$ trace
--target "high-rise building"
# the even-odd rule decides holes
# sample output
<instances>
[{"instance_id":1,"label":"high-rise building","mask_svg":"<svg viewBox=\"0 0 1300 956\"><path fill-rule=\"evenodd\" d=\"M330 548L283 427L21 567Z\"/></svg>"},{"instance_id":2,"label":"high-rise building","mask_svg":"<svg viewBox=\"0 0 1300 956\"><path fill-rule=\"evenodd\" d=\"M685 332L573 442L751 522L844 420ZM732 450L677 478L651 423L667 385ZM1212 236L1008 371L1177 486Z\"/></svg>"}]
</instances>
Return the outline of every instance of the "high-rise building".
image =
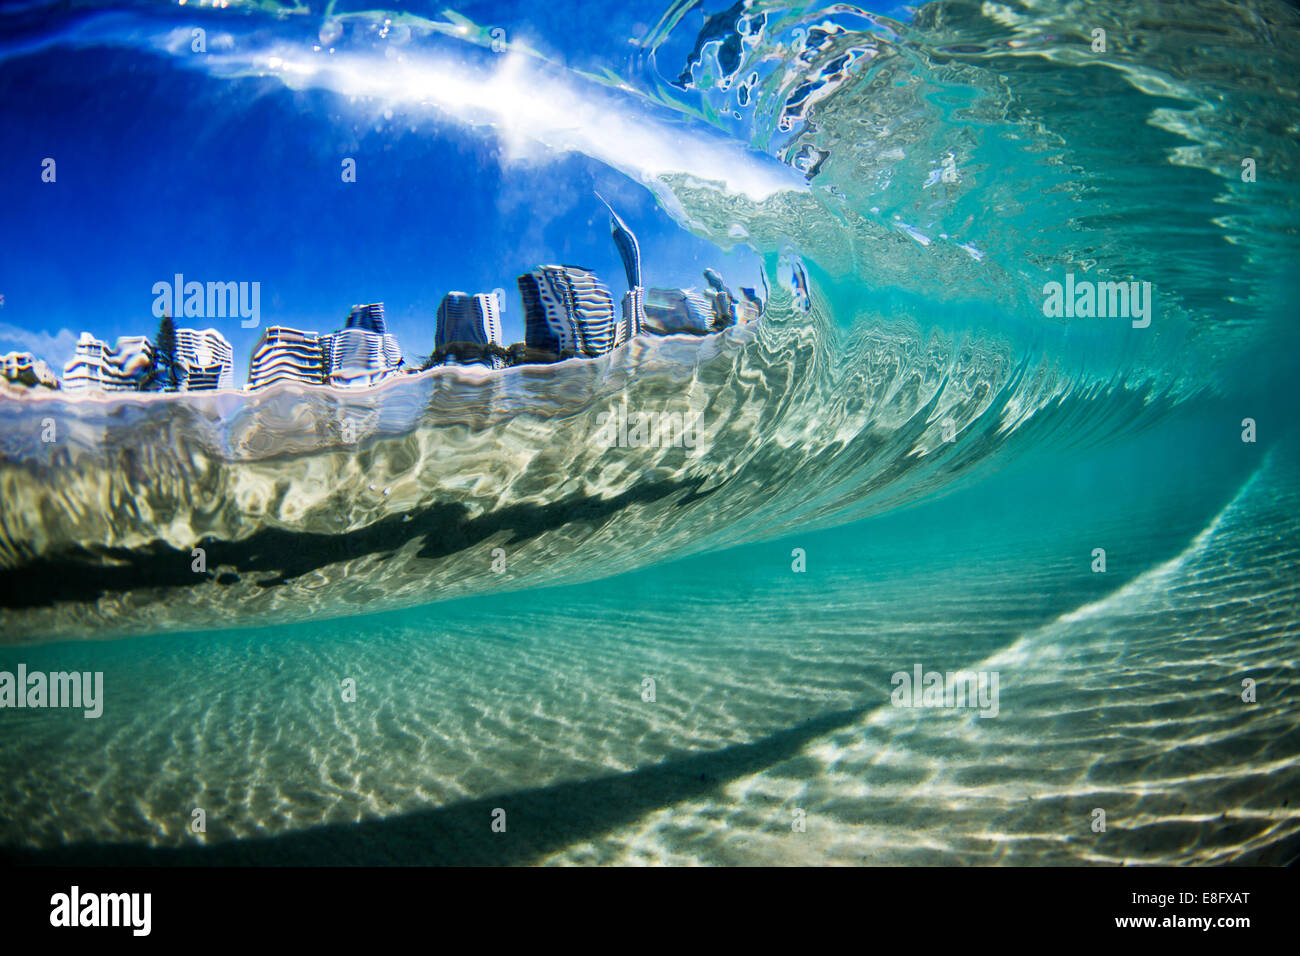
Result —
<instances>
[{"instance_id":1,"label":"high-rise building","mask_svg":"<svg viewBox=\"0 0 1300 956\"><path fill-rule=\"evenodd\" d=\"M293 381L347 388L364 387L379 383L402 366L402 353L394 335L376 329L385 329L382 303L354 307L342 329L325 335L276 326L266 328L250 358L249 389L260 389L279 381Z\"/></svg>"},{"instance_id":2,"label":"high-rise building","mask_svg":"<svg viewBox=\"0 0 1300 956\"><path fill-rule=\"evenodd\" d=\"M715 291L726 291L730 295L724 281L719 273L715 270L711 268L707 268L703 271L703 275L709 287Z\"/></svg>"},{"instance_id":3,"label":"high-rise building","mask_svg":"<svg viewBox=\"0 0 1300 956\"><path fill-rule=\"evenodd\" d=\"M624 297L622 315L615 337L614 347L641 333L644 322L644 294L640 250L636 237L605 199L597 195L609 210L611 234L623 262L628 290Z\"/></svg>"},{"instance_id":4,"label":"high-rise building","mask_svg":"<svg viewBox=\"0 0 1300 956\"><path fill-rule=\"evenodd\" d=\"M444 296L438 308L435 335L435 355L443 364L483 364L496 369L505 366L504 358L496 351L502 347L502 337L498 297L494 294L478 294L471 296L462 292L450 292Z\"/></svg>"},{"instance_id":5,"label":"high-rise building","mask_svg":"<svg viewBox=\"0 0 1300 956\"><path fill-rule=\"evenodd\" d=\"M713 327L719 329L724 328L735 324L735 309L733 300L726 291L718 290L713 293L713 312L714 316Z\"/></svg>"},{"instance_id":6,"label":"high-rise building","mask_svg":"<svg viewBox=\"0 0 1300 956\"><path fill-rule=\"evenodd\" d=\"M666 335L679 333L706 334L713 329L715 321L715 305L711 295L692 290L665 288L651 288L646 291L643 309L644 315L643 330L651 334Z\"/></svg>"},{"instance_id":7,"label":"high-rise building","mask_svg":"<svg viewBox=\"0 0 1300 956\"><path fill-rule=\"evenodd\" d=\"M330 385L343 388L359 388L377 384L402 366L402 354L396 338L387 332L383 303L353 306L342 329L316 337L321 357L321 380Z\"/></svg>"},{"instance_id":8,"label":"high-rise building","mask_svg":"<svg viewBox=\"0 0 1300 956\"><path fill-rule=\"evenodd\" d=\"M233 350L230 342L216 329L210 328L201 331L187 328L176 329L176 359L182 368L177 370L183 379L185 390L189 391L233 388Z\"/></svg>"},{"instance_id":9,"label":"high-rise building","mask_svg":"<svg viewBox=\"0 0 1300 956\"><path fill-rule=\"evenodd\" d=\"M32 353L13 351L0 357L0 367L6 380L29 387L43 386L53 389L61 387L57 377L45 361L37 358Z\"/></svg>"},{"instance_id":10,"label":"high-rise building","mask_svg":"<svg viewBox=\"0 0 1300 956\"><path fill-rule=\"evenodd\" d=\"M109 349L106 343L96 338L90 332L83 332L79 335L73 357L64 366L64 386L66 390L98 389L104 387L104 368Z\"/></svg>"},{"instance_id":11,"label":"high-rise building","mask_svg":"<svg viewBox=\"0 0 1300 956\"><path fill-rule=\"evenodd\" d=\"M395 337L390 334L380 334L359 325L347 327L320 337L325 363L327 384L342 388L360 388L377 384L399 370L402 364L402 353Z\"/></svg>"},{"instance_id":12,"label":"high-rise building","mask_svg":"<svg viewBox=\"0 0 1300 956\"><path fill-rule=\"evenodd\" d=\"M597 194L608 210L611 222L611 233L623 263L628 287L630 289L642 287L641 261L639 247L635 236L606 200Z\"/></svg>"},{"instance_id":13,"label":"high-rise building","mask_svg":"<svg viewBox=\"0 0 1300 956\"><path fill-rule=\"evenodd\" d=\"M632 287L624 294L621 313L615 338L616 346L640 334L644 331L646 321L644 301L645 291L642 287Z\"/></svg>"},{"instance_id":14,"label":"high-rise building","mask_svg":"<svg viewBox=\"0 0 1300 956\"><path fill-rule=\"evenodd\" d=\"M326 381L326 365L320 337L317 332L308 332L280 326L270 326L265 328L250 357L248 387L254 391L282 381L322 384Z\"/></svg>"},{"instance_id":15,"label":"high-rise building","mask_svg":"<svg viewBox=\"0 0 1300 956\"><path fill-rule=\"evenodd\" d=\"M703 275L711 291L710 297L713 303L714 327L720 329L735 324L736 298L726 286L721 276L713 268L705 268Z\"/></svg>"},{"instance_id":16,"label":"high-rise building","mask_svg":"<svg viewBox=\"0 0 1300 956\"><path fill-rule=\"evenodd\" d=\"M111 391L139 391L147 376L152 372L155 358L155 348L153 342L146 336L135 335L118 337L113 348L105 352L102 368L101 388Z\"/></svg>"},{"instance_id":17,"label":"high-rise building","mask_svg":"<svg viewBox=\"0 0 1300 956\"><path fill-rule=\"evenodd\" d=\"M549 265L539 267L518 277L525 315L525 340L528 348L557 354L570 353L586 357L595 357L610 351L615 345L616 325L612 298L608 289L591 271L581 267Z\"/></svg>"},{"instance_id":18,"label":"high-rise building","mask_svg":"<svg viewBox=\"0 0 1300 956\"><path fill-rule=\"evenodd\" d=\"M387 334L383 303L374 303L365 305L354 305L345 323L344 328L360 328L382 336Z\"/></svg>"}]
</instances>

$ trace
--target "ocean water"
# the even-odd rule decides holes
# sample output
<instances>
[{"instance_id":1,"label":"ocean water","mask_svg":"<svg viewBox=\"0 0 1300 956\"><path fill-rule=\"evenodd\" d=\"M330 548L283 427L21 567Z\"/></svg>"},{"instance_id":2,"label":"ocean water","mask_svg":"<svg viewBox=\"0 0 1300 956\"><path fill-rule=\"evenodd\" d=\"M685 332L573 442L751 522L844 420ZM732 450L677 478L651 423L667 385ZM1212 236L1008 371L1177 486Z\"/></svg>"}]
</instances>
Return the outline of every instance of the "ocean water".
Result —
<instances>
[{"instance_id":1,"label":"ocean water","mask_svg":"<svg viewBox=\"0 0 1300 956\"><path fill-rule=\"evenodd\" d=\"M763 294L763 316L711 336L642 336L602 357L491 371L446 367L355 392L316 386L172 394L9 390L0 396L0 671L103 673L103 710L0 707L0 853L14 860L109 863L1018 864L1290 863L1300 851L1300 436L1296 432L1297 12L1284 4L928 4L871 11L841 4L621 5L573 30L574 7L521 4L390 10L269 4L25 6L0 14L0 109L24 145L4 160L0 199L22 229L5 240L0 339L56 355L82 326L104 337L153 331L151 283L176 274L263 282L263 322L323 328L357 298L384 299L408 353L431 351L433 309L448 288L490 288L541 261L586 261L621 288L597 188L627 212L655 283L687 286L706 265ZM996 674L997 707L899 706L896 676L915 671ZM599 419L617 408L699 417L697 447L610 447ZM1135 282L1132 315L1052 315L1048 283ZM240 363L254 339L234 318L224 324ZM339 182L339 161L357 156L357 182ZM59 160L56 183L39 177L46 155Z\"/></svg>"}]
</instances>

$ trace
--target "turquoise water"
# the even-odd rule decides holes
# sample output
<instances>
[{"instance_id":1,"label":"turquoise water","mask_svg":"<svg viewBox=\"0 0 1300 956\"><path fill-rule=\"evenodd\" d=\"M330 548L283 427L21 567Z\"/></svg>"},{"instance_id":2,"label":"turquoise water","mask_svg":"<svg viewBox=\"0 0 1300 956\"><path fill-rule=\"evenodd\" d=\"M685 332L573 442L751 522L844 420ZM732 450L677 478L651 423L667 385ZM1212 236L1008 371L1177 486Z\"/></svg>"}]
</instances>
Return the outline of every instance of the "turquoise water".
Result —
<instances>
[{"instance_id":1,"label":"turquoise water","mask_svg":"<svg viewBox=\"0 0 1300 956\"><path fill-rule=\"evenodd\" d=\"M297 386L259 394L3 397L0 670L104 672L104 712L0 708L0 853L25 861L276 863L744 864L1092 864L1293 862L1300 846L1300 593L1300 446L1295 429L1296 14L1287 7L1152 6L1141 23L1098 5L1114 46L1101 58L1071 11L925 4L912 17L754 3L718 28L740 51L690 52L700 26L687 5L643 11L630 60L562 46L514 67L570 104L578 132L477 102L463 108L417 86L447 68L413 20L410 58L385 73L360 43L339 48L357 61L330 74L270 75L298 96L359 97L418 114L431 96L442 122L498 130L585 157L646 188L674 227L721 249L751 249L770 289L762 320L707 338L640 339L604 358L486 374L448 369L356 394ZM50 32L54 49L103 49L225 89L265 67L258 56L305 54L318 30L261 4L229 22L234 50L204 66L171 63L165 20L92 21ZM1152 324L1045 316L1042 287L1067 276L1152 283ZM997 673L998 712L894 706L892 676L914 669ZM596 441L596 417L615 406L702 415L700 448L611 448ZM664 157L618 149L584 126L593 101L676 145ZM59 443L29 441L47 416L60 422ZM202 545L213 573L190 572L190 548ZM1258 180L1241 180L1241 155L1257 158Z\"/></svg>"},{"instance_id":2,"label":"turquoise water","mask_svg":"<svg viewBox=\"0 0 1300 956\"><path fill-rule=\"evenodd\" d=\"M33 860L295 863L992 863L1282 862L1293 854L1297 834L1294 633L1296 457L1248 450L1229 462L1205 454L1221 442L1200 423L1163 429L1130 446L1061 469L1043 462L941 501L850 526L699 557L587 585L460 600L417 610L282 627L4 650L2 667L101 669L117 691L100 721L57 711L7 712L4 842ZM998 718L890 707L890 673L915 661L933 669L997 669L1003 686ZM1259 703L1239 701L1242 676L1259 680ZM1106 574L1090 572L1092 547L1109 546ZM1107 808L1110 826L1102 835L1088 829L1095 807ZM207 810L207 834L189 832L191 807ZM495 808L507 810L507 835L487 832ZM338 684L354 677L358 700L342 703ZM1170 462L1205 455L1206 468L1191 472ZM806 550L808 571L791 571L792 548ZM807 811L807 831L791 832L793 809ZM656 680L656 701L642 700L644 678Z\"/></svg>"}]
</instances>

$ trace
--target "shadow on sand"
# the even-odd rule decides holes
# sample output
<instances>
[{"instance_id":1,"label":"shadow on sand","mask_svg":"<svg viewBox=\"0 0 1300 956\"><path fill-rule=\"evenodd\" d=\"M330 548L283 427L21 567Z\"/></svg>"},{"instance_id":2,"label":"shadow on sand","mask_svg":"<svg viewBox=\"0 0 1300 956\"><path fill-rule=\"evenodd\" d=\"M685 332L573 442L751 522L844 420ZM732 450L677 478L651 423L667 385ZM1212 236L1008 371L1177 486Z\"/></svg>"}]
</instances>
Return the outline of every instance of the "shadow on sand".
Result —
<instances>
[{"instance_id":1,"label":"shadow on sand","mask_svg":"<svg viewBox=\"0 0 1300 956\"><path fill-rule=\"evenodd\" d=\"M211 846L156 848L137 843L82 843L43 849L0 848L0 860L13 865L129 866L459 865L524 865L576 843L591 839L651 812L716 790L732 781L794 757L809 741L859 720L868 710L854 709L830 713L755 741L661 763L621 774L518 791L394 817L351 824L328 824L278 836L240 840ZM491 832L492 812L499 807L507 812L508 832Z\"/></svg>"}]
</instances>

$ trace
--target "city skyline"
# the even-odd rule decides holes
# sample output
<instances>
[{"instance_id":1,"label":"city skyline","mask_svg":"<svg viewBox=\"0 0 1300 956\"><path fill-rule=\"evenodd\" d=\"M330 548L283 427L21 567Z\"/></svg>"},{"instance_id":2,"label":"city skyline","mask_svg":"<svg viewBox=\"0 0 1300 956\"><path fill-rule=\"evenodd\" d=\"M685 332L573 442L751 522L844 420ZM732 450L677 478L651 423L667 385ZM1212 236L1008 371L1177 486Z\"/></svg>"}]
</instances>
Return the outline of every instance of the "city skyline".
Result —
<instances>
[{"instance_id":1,"label":"city skyline","mask_svg":"<svg viewBox=\"0 0 1300 956\"><path fill-rule=\"evenodd\" d=\"M88 336L102 344L107 352L113 350L118 342L149 339L151 345L156 328L151 317L142 321L113 323L114 329L123 329L116 335L91 328L63 328L57 335L29 333L7 322L6 309L0 312L0 354L29 355L35 360L43 361L63 380L65 367L81 354L81 342ZM191 365L206 364L194 361L205 338L211 334L219 335L229 349L227 356L231 365L220 373L220 388L243 388L249 380L252 356L265 332L274 328L301 328L326 324L320 322L286 318L269 318L251 330L246 348L239 348L239 318L235 316L228 320L229 327L221 329L207 324L209 320L203 317L193 326L177 326L178 336L183 332L193 336L195 354L189 356ZM510 338L525 340L524 313L519 297L514 296L514 304L498 311L496 321L503 330L518 329L514 337L503 331L501 342L505 346ZM399 340L420 339L420 335L410 336L410 327L429 326L429 315L410 315L416 305L408 304L403 311L407 334L398 336ZM628 302L614 303L615 335L621 343L631 336L617 329L624 323ZM436 343L416 346L411 354L404 354L405 363L412 364L436 348ZM644 301L646 289L629 289L622 298ZM491 292L476 292L475 297L498 297L505 290L499 286ZM680 290L702 296L701 286L697 282ZM59 361L59 341L66 341L66 358ZM185 353L187 346L178 340L178 352ZM43 347L31 341L39 337L47 342ZM592 273L597 282L607 290L607 285Z\"/></svg>"},{"instance_id":2,"label":"city skyline","mask_svg":"<svg viewBox=\"0 0 1300 956\"><path fill-rule=\"evenodd\" d=\"M609 229L628 287L617 308L610 287L591 269L574 265L539 265L516 277L523 319L523 339L507 350L500 319L506 305L502 289L471 294L455 291L444 293L435 315L432 351L420 366L407 361L397 337L389 331L383 301L352 306L340 329L323 333L276 322L263 328L249 353L244 390L259 390L285 380L347 389L373 386L397 374L448 364L478 364L492 368L604 355L639 334L707 334L735 323L739 304L745 310L741 320L756 318L763 306L752 289L743 288L738 300L712 266L702 270L708 293L687 289L644 288L640 245L635 234L602 195L595 193L609 214ZM170 357L147 335L131 334L117 337L112 346L89 331L79 333L74 354L63 366L64 377L53 386L75 391L96 388L113 391L192 391L234 388L234 348L220 329L177 327L166 307L161 314L175 338ZM50 385L46 378L31 372L34 356L27 351L4 355L5 378L18 381L17 369L34 384ZM171 368L172 381L166 384L157 376L160 368ZM202 296L203 284L193 282L195 301ZM221 283L208 283L209 300ZM181 301L181 275L173 294ZM652 318L646 313L648 293Z\"/></svg>"},{"instance_id":3,"label":"city skyline","mask_svg":"<svg viewBox=\"0 0 1300 956\"><path fill-rule=\"evenodd\" d=\"M177 273L222 283L261 281L261 323L244 329L239 320L175 319L198 328L216 325L233 345L235 383L247 381L249 357L264 328L275 325L304 329L332 327L339 303L384 300L390 330L421 355L428 350L423 333L446 290L512 292L500 317L505 342L523 339L523 316L513 292L515 269L502 268L505 261L527 264L576 262L611 280L623 273L604 208L590 198L595 190L615 204L644 247L655 249L655 281L664 286L699 286L702 268L712 265L744 285L758 284L761 260L747 245L724 251L679 226L651 193L582 156L562 156L540 166L501 168L490 136L437 131L408 143L399 164L366 157L384 138L368 132L343 150L359 157L361 174L353 184L325 175L315 189L282 187L293 167L277 172L280 157L261 155L264 143L237 150L222 178L196 177L152 154L126 164L98 137L85 144L83 131L31 117L40 127L40 156L81 149L86 165L61 169L57 186L14 179L0 184L0 200L19 219L38 219L51 227L14 253L0 282L0 351L27 350L59 370L71 356L81 329L108 343L123 335L152 333L156 321L144 322L157 297L152 288ZM437 169L436 188L453 231L423 217L427 202L396 201L393 185L407 184L419 194L436 185L420 170ZM108 200L119 189L142 197L126 218ZM117 221L116 240L107 244L90 223ZM164 173L171 178L165 200L147 186ZM242 183L241 203L225 203L232 182ZM79 250L74 269L64 257L67 249ZM147 222L171 222L166 230L149 228ZM174 207L188 210L179 220L169 218ZM288 125L311 124L294 114Z\"/></svg>"}]
</instances>

